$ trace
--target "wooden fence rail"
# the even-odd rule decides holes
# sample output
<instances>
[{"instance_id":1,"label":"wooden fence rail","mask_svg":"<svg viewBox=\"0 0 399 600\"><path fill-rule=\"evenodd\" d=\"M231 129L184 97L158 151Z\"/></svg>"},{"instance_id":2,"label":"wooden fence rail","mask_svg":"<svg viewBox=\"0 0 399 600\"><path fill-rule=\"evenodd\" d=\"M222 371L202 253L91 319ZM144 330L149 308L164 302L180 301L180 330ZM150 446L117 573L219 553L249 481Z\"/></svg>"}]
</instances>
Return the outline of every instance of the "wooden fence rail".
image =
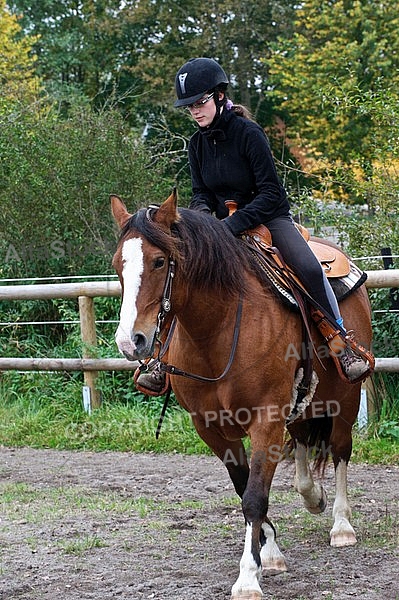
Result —
<instances>
[{"instance_id":1,"label":"wooden fence rail","mask_svg":"<svg viewBox=\"0 0 399 600\"><path fill-rule=\"evenodd\" d=\"M32 371L82 371L86 372L109 371L131 371L136 369L138 365L138 361L129 361L123 358L106 359L74 358L11 358L0 358L0 371L9 370Z\"/></svg>"},{"instance_id":2,"label":"wooden fence rail","mask_svg":"<svg viewBox=\"0 0 399 600\"><path fill-rule=\"evenodd\" d=\"M90 398L90 405L94 408L99 406L100 400L96 385L97 372L110 370L121 371L131 371L136 369L138 364L122 358L118 359L99 359L91 356L96 343L95 315L93 298L98 297L119 297L121 293L121 288L118 281L90 281L92 282L19 285L5 286L0 285L0 300L12 301L78 298L79 304L80 322L82 342L84 349L82 358L69 359L65 358L0 358L0 370L43 371L84 371L84 382ZM367 288L392 288L399 287L399 268L380 271L367 271L368 277L366 283ZM376 358L376 371L389 372L399 372L399 358Z\"/></svg>"}]
</instances>

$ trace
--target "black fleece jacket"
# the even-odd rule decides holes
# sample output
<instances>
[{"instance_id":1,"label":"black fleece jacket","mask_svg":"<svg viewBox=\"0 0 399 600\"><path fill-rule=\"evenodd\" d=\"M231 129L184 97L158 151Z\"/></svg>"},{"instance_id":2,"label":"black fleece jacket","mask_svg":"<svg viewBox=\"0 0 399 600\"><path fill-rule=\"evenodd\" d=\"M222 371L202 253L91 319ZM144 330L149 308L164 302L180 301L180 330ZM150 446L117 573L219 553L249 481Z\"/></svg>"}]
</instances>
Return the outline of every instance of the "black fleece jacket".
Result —
<instances>
[{"instance_id":1,"label":"black fleece jacket","mask_svg":"<svg viewBox=\"0 0 399 600\"><path fill-rule=\"evenodd\" d=\"M262 223L267 225L268 221L280 216L289 215L289 204L286 193L279 180L268 141L263 129L256 123L225 109L214 125L206 129L200 128L190 139L188 150L193 192L190 208L215 213L216 217L223 220L235 236ZM238 210L232 215L228 217L228 211L224 204L226 200L232 200L238 203Z\"/></svg>"}]
</instances>

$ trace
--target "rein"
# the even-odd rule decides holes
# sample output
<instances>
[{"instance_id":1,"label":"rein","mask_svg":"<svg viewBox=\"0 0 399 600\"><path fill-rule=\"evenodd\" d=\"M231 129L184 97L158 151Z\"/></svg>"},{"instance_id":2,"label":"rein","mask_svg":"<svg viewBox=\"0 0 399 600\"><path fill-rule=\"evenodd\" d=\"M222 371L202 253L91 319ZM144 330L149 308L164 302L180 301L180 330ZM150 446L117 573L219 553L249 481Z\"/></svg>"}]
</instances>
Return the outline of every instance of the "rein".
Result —
<instances>
[{"instance_id":1,"label":"rein","mask_svg":"<svg viewBox=\"0 0 399 600\"><path fill-rule=\"evenodd\" d=\"M223 379L229 371L232 365L237 347L239 335L242 313L242 297L241 295L237 307L236 316L233 336L233 340L228 361L224 370L219 376L213 378L187 372L175 366L166 363L160 362L160 369L165 372L170 374L182 376L199 381L213 383ZM173 325L167 340L166 344L169 345L171 339L174 331L174 327ZM163 350L162 355L167 351L167 346Z\"/></svg>"},{"instance_id":2,"label":"rein","mask_svg":"<svg viewBox=\"0 0 399 600\"><path fill-rule=\"evenodd\" d=\"M211 383L216 382L224 378L229 371L232 365L237 347L239 335L242 313L242 296L240 296L238 306L237 305L236 317L232 345L228 362L223 372L217 377L211 378L187 372L167 363L164 363L158 359L159 365L162 371L170 374L177 375L192 379L198 381ZM157 440L159 437L163 421L169 404L171 392L170 383L165 396L155 435ZM164 346L160 341L160 347L159 357L161 358L166 352L172 339L176 323L176 318L174 318Z\"/></svg>"}]
</instances>

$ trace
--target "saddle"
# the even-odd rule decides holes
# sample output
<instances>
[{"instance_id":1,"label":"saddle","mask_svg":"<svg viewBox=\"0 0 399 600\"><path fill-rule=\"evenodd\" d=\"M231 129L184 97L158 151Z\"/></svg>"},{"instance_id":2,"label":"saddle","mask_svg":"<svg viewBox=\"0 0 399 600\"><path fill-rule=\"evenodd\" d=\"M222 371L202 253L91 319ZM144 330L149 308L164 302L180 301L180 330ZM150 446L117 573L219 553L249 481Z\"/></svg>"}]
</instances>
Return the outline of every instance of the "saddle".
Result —
<instances>
[{"instance_id":1,"label":"saddle","mask_svg":"<svg viewBox=\"0 0 399 600\"><path fill-rule=\"evenodd\" d=\"M302 225L295 223L297 229L308 243L309 246L321 264L328 278L338 278L347 277L351 271L351 262L342 250L330 242L319 238L311 238L309 231ZM272 248L272 237L268 228L264 225L260 225L250 230L244 232L244 237L249 236L262 245L263 248L268 247Z\"/></svg>"},{"instance_id":2,"label":"saddle","mask_svg":"<svg viewBox=\"0 0 399 600\"><path fill-rule=\"evenodd\" d=\"M309 231L302 225L294 223L298 230L304 238L322 266L339 303L365 282L367 275L357 267L341 249L333 243L323 239L310 236ZM289 305L296 306L297 302L290 291L292 281L301 289L306 292L301 282L295 273L284 261L277 248L273 247L271 233L265 225L260 225L243 233L241 238L250 248L259 250L260 254L265 257L265 261L260 260L269 279L284 301L288 301Z\"/></svg>"},{"instance_id":3,"label":"saddle","mask_svg":"<svg viewBox=\"0 0 399 600\"><path fill-rule=\"evenodd\" d=\"M285 263L277 248L272 246L272 237L267 227L261 224L255 228L244 232L241 238L253 253L268 279L283 300L287 301L301 313L305 337L309 343L311 339L309 317L315 322L320 332L326 340L328 344L339 341L340 347L346 345L352 349L356 354L361 356L370 364L369 375L374 367L374 356L359 344L336 323L332 323L330 319L317 304L296 275ZM311 239L308 230L298 224L297 227L321 264L330 282L338 301L350 294L364 282L367 276L351 262L349 258L335 245L321 239ZM303 404L304 398L312 398L308 393L312 386L312 360L309 354L304 361L304 368L306 372L297 391L297 404L291 418L296 418L298 406ZM338 357L331 353L339 374L346 382L347 380L342 370Z\"/></svg>"}]
</instances>

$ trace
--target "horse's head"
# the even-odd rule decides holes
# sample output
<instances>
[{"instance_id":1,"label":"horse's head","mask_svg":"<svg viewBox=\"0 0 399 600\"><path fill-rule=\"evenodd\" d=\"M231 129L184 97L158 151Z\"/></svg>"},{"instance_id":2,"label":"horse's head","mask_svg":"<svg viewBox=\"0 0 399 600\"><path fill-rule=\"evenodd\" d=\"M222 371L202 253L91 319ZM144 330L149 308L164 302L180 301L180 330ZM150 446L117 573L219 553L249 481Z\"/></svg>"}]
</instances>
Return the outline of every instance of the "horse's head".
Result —
<instances>
[{"instance_id":1,"label":"horse's head","mask_svg":"<svg viewBox=\"0 0 399 600\"><path fill-rule=\"evenodd\" d=\"M118 275L122 289L122 304L120 314L120 321L116 334L116 342L120 351L130 360L143 359L152 355L158 327L163 315L162 299L167 292L165 285L170 275L171 262L176 252L171 234L171 227L179 218L177 210L177 196L175 190L159 208L142 209L133 215L128 212L125 205L118 196L112 195L111 200L112 213L121 231L120 238L113 260L113 265Z\"/></svg>"}]
</instances>

